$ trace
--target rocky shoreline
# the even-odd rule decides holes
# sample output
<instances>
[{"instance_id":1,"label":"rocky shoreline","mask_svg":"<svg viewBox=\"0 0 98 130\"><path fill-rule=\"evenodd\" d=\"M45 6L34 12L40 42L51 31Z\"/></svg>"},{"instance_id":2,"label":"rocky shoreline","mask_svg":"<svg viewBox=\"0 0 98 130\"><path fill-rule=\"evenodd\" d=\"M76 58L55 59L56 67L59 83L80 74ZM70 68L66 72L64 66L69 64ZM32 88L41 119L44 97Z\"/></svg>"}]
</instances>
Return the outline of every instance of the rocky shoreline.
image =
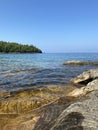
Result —
<instances>
[{"instance_id":1,"label":"rocky shoreline","mask_svg":"<svg viewBox=\"0 0 98 130\"><path fill-rule=\"evenodd\" d=\"M97 130L98 128L98 69L93 69L83 73L75 78L71 79L71 84L63 86L49 86L41 88L37 88L26 90L20 90L22 91L12 93L4 91L0 91L0 130ZM83 87L78 87L78 85Z\"/></svg>"}]
</instances>

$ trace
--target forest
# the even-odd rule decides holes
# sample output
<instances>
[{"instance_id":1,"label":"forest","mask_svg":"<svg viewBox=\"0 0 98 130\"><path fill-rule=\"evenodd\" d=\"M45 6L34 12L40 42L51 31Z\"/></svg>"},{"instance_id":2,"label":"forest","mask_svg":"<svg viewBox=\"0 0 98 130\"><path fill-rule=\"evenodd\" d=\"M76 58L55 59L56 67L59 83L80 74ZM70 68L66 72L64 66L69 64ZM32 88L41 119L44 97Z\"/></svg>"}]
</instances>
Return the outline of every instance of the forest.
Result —
<instances>
[{"instance_id":1,"label":"forest","mask_svg":"<svg viewBox=\"0 0 98 130\"><path fill-rule=\"evenodd\" d=\"M38 48L32 45L19 44L19 43L14 42L10 42L0 41L0 52L3 53L42 53L42 51Z\"/></svg>"}]
</instances>

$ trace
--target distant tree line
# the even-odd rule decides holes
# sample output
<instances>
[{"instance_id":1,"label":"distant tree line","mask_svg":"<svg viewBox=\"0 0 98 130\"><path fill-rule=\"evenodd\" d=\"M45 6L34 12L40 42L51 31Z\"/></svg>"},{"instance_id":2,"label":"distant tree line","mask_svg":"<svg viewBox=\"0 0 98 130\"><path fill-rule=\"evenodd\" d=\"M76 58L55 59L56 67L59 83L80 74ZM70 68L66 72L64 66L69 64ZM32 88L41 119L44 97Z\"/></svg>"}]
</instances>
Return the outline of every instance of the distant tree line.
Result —
<instances>
[{"instance_id":1,"label":"distant tree line","mask_svg":"<svg viewBox=\"0 0 98 130\"><path fill-rule=\"evenodd\" d=\"M3 53L42 53L42 51L36 47L32 45L23 45L18 43L10 42L0 41L0 52Z\"/></svg>"}]
</instances>

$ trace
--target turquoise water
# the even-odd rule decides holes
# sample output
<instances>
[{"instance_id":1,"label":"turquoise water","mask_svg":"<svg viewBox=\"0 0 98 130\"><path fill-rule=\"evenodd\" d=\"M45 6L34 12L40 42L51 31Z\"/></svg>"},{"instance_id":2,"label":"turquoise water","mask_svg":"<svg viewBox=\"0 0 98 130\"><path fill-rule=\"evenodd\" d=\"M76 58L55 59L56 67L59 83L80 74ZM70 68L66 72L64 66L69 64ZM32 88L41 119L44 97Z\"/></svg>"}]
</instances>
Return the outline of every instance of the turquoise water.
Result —
<instances>
[{"instance_id":1,"label":"turquoise water","mask_svg":"<svg viewBox=\"0 0 98 130\"><path fill-rule=\"evenodd\" d=\"M33 86L41 86L51 84L67 84L71 78L76 76L84 71L92 68L96 68L98 66L76 66L78 67L72 66L65 66L62 64L66 61L74 60L89 61L98 61L98 53L54 53L48 54L42 53L44 54L0 54L0 89L4 89L14 91L21 89L24 89L29 88Z\"/></svg>"}]
</instances>

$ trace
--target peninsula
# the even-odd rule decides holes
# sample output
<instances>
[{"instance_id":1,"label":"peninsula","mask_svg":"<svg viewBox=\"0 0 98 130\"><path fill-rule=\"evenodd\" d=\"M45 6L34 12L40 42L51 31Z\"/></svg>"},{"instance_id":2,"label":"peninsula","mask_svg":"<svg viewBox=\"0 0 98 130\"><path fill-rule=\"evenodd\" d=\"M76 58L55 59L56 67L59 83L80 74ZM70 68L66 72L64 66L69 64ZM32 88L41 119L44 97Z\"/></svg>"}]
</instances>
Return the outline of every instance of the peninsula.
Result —
<instances>
[{"instance_id":1,"label":"peninsula","mask_svg":"<svg viewBox=\"0 0 98 130\"><path fill-rule=\"evenodd\" d=\"M0 52L3 53L42 53L42 51L38 48L32 45L23 45L18 43L12 42L10 42L0 41Z\"/></svg>"}]
</instances>

